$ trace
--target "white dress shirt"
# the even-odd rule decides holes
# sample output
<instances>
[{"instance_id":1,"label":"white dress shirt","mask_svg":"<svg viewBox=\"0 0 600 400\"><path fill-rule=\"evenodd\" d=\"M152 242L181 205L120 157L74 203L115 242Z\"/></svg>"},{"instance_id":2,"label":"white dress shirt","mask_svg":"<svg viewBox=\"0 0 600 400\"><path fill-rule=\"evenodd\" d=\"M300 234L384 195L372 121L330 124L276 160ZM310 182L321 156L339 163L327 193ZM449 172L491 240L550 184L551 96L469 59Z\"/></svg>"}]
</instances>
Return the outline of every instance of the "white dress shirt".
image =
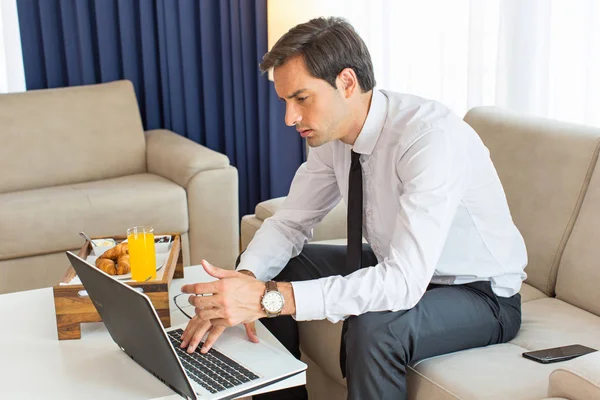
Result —
<instances>
[{"instance_id":1,"label":"white dress shirt","mask_svg":"<svg viewBox=\"0 0 600 400\"><path fill-rule=\"evenodd\" d=\"M258 279L266 281L276 276L292 257L297 256L312 235L312 229L342 198L347 202L351 149L359 153L363 172L363 234L377 258L379 264L364 268L344 277L334 276L303 282L292 282L298 320L328 319L333 322L372 311L394 311L410 309L420 300L430 282L441 284L462 284L475 281L490 281L497 296L509 297L519 292L527 260L526 248L521 234L513 223L501 183L489 156L489 152L473 129L441 104L415 96L374 90L367 119L353 147L337 140L310 150L307 161L298 169L281 210L264 222L242 256L238 268L252 271Z\"/></svg>"}]
</instances>

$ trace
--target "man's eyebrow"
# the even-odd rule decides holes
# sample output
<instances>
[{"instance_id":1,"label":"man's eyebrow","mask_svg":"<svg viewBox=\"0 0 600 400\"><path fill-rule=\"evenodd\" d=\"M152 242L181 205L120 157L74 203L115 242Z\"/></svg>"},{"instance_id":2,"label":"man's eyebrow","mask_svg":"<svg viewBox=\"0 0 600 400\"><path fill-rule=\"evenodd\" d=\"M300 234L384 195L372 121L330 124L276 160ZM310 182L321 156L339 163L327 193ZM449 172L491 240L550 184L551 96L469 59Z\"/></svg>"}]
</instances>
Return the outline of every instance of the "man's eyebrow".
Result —
<instances>
[{"instance_id":1,"label":"man's eyebrow","mask_svg":"<svg viewBox=\"0 0 600 400\"><path fill-rule=\"evenodd\" d=\"M302 88L297 90L289 96L287 96L287 99L291 99L295 97L299 94L309 89L305 88ZM282 101L284 101L284 99L280 97L279 99Z\"/></svg>"}]
</instances>

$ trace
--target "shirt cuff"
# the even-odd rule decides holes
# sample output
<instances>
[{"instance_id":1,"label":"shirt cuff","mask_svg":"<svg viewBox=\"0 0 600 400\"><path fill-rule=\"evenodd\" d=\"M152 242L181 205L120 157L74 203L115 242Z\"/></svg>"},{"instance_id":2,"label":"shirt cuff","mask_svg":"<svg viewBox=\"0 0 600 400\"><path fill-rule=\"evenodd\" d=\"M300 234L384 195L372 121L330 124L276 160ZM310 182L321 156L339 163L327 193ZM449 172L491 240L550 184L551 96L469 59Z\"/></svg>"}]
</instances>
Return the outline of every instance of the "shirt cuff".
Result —
<instances>
[{"instance_id":1,"label":"shirt cuff","mask_svg":"<svg viewBox=\"0 0 600 400\"><path fill-rule=\"evenodd\" d=\"M292 285L296 308L295 320L299 321L320 320L325 319L325 308L321 282L318 280L291 282Z\"/></svg>"},{"instance_id":2,"label":"shirt cuff","mask_svg":"<svg viewBox=\"0 0 600 400\"><path fill-rule=\"evenodd\" d=\"M253 273L258 280L263 281L269 281L272 277L267 276L266 271L263 265L257 257L254 257L249 254L245 255L247 256L242 255L240 262L235 271L247 270Z\"/></svg>"}]
</instances>

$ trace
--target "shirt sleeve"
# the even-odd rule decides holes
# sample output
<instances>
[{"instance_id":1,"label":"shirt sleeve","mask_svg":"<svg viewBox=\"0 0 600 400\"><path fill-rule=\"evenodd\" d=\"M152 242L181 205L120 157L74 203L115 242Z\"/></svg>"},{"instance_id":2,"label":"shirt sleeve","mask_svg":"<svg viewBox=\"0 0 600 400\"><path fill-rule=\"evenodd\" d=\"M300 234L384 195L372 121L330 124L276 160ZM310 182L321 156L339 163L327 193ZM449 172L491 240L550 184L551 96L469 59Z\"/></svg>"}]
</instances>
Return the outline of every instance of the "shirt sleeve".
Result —
<instances>
[{"instance_id":1,"label":"shirt sleeve","mask_svg":"<svg viewBox=\"0 0 600 400\"><path fill-rule=\"evenodd\" d=\"M332 164L332 151L325 146L317 149L311 149L307 161L300 166L293 179L289 193L283 203L282 208L271 217L265 220L241 257L237 270L248 270L254 273L257 279L265 281L272 279L283 269L290 259L298 255L306 242L312 238L312 228L324 218L330 210L339 203L341 196Z\"/></svg>"},{"instance_id":2,"label":"shirt sleeve","mask_svg":"<svg viewBox=\"0 0 600 400\"><path fill-rule=\"evenodd\" d=\"M296 306L296 320L327 319L334 323L351 316L368 312L405 310L414 307L423 295L432 277L458 206L465 192L469 178L468 166L470 162L465 145L457 136L450 136L442 130L431 130L421 135L403 154L398 156L396 164L398 177L403 184L404 190L399 199L399 211L395 218L395 226L390 245L389 256L377 265L361 269L347 276L333 276L310 281L292 282Z\"/></svg>"}]
</instances>

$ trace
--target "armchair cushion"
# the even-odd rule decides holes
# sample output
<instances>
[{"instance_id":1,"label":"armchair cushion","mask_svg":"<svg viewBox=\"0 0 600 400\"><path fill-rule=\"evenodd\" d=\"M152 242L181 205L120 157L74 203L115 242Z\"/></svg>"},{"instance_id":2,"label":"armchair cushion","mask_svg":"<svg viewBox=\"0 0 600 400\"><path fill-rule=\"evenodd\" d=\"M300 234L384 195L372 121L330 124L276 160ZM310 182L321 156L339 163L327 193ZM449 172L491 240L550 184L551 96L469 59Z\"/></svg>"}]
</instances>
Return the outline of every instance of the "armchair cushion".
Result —
<instances>
[{"instance_id":1,"label":"armchair cushion","mask_svg":"<svg viewBox=\"0 0 600 400\"><path fill-rule=\"evenodd\" d=\"M164 177L176 183L185 188L194 175L201 171L224 168L229 167L229 160L227 156L209 149L171 131L159 129L146 132L147 148L147 164L148 172Z\"/></svg>"}]
</instances>

